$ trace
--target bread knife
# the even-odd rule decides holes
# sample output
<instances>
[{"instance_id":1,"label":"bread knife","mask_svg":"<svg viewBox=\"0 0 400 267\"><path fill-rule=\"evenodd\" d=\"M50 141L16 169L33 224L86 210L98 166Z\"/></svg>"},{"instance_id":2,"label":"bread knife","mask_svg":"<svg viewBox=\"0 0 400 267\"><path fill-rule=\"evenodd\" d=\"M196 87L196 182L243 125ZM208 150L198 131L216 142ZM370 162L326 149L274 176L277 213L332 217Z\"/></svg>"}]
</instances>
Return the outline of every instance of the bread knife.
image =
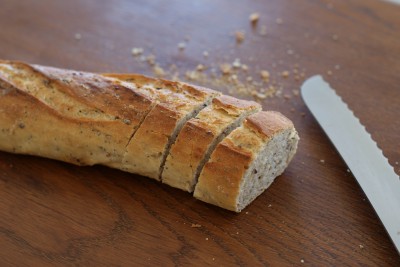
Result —
<instances>
[{"instance_id":1,"label":"bread knife","mask_svg":"<svg viewBox=\"0 0 400 267\"><path fill-rule=\"evenodd\" d=\"M350 169L378 215L399 253L400 253L400 181L399 176L395 173L393 168L359 120L343 101L330 86L319 74L306 80L301 87L301 94L304 101L335 147Z\"/></svg>"}]
</instances>

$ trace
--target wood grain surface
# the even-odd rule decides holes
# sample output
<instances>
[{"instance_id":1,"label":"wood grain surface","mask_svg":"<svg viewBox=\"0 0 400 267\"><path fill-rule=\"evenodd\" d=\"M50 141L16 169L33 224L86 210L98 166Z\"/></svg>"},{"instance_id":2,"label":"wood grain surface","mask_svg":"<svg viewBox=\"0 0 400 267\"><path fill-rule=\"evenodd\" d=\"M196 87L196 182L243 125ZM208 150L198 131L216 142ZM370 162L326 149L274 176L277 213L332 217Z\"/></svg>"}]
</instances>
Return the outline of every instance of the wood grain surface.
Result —
<instances>
[{"instance_id":1,"label":"wood grain surface","mask_svg":"<svg viewBox=\"0 0 400 267\"><path fill-rule=\"evenodd\" d=\"M400 147L400 7L389 3L370 0L300 1L278 0L221 1L205 0L134 1L78 0L64 1L0 0L0 58L19 60L45 65L97 72L137 72L152 75L150 65L130 55L132 47L143 47L146 55L153 54L162 68L175 64L180 71L193 69L200 63L206 66L240 59L249 66L248 76L257 77L259 70L266 69L283 88L283 95L262 100L263 108L280 111L293 120L301 137L298 154L284 174L263 194L241 214L235 214L196 200L189 194L148 179L104 167L79 167L47 159L0 152L0 266L152 266L191 265L246 266L400 266L400 259L385 230L356 181L300 98L292 90L298 90L302 80L295 80L292 74L295 63L306 76L322 73L354 111L375 139L399 175ZM255 28L249 24L249 15L255 11L261 15ZM233 34L239 30L246 32L244 41L238 45ZM288 78L282 78L280 73L286 70L291 72ZM185 50L177 49L180 42L186 42ZM266 35L258 33L265 24ZM213 87L227 92L223 85ZM210 53L208 58L203 57L203 51Z\"/></svg>"}]
</instances>

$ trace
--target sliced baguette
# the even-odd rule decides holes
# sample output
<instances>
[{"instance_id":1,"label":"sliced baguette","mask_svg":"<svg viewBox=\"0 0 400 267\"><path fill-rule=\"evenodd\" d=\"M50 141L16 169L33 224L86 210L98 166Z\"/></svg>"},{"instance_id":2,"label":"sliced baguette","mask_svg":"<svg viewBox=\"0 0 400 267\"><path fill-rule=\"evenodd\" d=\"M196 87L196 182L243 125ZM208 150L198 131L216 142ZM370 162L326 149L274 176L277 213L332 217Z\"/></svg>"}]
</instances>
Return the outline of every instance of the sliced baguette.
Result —
<instances>
[{"instance_id":1,"label":"sliced baguette","mask_svg":"<svg viewBox=\"0 0 400 267\"><path fill-rule=\"evenodd\" d=\"M41 156L80 165L100 164L144 175L159 180L164 169L165 182L191 192L195 184L194 196L201 200L228 209L239 212L269 186L273 179L282 172L293 156L297 148L298 136L290 120L275 112L260 112L247 116L261 108L256 104L231 98L209 89L132 74L93 74L0 60L0 150L17 153ZM197 185L196 178L199 174Z\"/></svg>"},{"instance_id":2,"label":"sliced baguette","mask_svg":"<svg viewBox=\"0 0 400 267\"><path fill-rule=\"evenodd\" d=\"M298 135L291 121L279 113L270 111L266 112L263 111L249 116L245 121L242 126L236 129L230 134L217 146L210 159L205 165L201 173L194 192L194 197L205 202L216 205L229 210L239 212L251 202L267 188L277 176L281 174L289 163L296 151L298 140Z\"/></svg>"},{"instance_id":3,"label":"sliced baguette","mask_svg":"<svg viewBox=\"0 0 400 267\"><path fill-rule=\"evenodd\" d=\"M0 75L2 96L0 100L0 105L3 116L0 122L3 133L8 132L2 138L11 142L1 142L5 151L42 156L81 165L101 164L117 168L121 165L125 150L131 136L138 128L144 117L148 114L155 104L150 98L146 96L121 85L119 81L103 77L99 75L31 65L19 62L0 61ZM21 129L18 125L25 125Z\"/></svg>"},{"instance_id":4,"label":"sliced baguette","mask_svg":"<svg viewBox=\"0 0 400 267\"><path fill-rule=\"evenodd\" d=\"M239 126L245 117L262 109L257 102L241 100L225 95L213 99L212 104L205 108L195 117L186 122L175 143L171 148L162 175L162 182L174 187L190 192L193 192L198 176L204 165L208 160L211 153L219 142L234 129Z\"/></svg>"},{"instance_id":5,"label":"sliced baguette","mask_svg":"<svg viewBox=\"0 0 400 267\"><path fill-rule=\"evenodd\" d=\"M150 78L144 76L124 74L125 75L105 74L109 77L118 78L126 82L130 82L138 86L155 88L159 90L161 97L159 97L158 102L145 119L141 125L140 129L134 134L128 146L124 159L122 169L129 172L135 173L155 179L160 181L160 176L167 156L171 147L183 126L186 122L195 116L204 108L209 105L213 98L219 96L221 93L212 90L195 86L191 86L183 83L174 82Z\"/></svg>"}]
</instances>

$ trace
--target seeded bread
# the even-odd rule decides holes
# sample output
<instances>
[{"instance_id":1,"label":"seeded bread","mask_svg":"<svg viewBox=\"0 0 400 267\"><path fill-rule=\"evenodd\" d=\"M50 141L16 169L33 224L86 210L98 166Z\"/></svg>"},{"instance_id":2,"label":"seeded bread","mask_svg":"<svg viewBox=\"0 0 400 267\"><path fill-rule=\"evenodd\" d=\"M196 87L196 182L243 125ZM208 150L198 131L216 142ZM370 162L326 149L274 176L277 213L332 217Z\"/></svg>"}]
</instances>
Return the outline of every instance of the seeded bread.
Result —
<instances>
[{"instance_id":1,"label":"seeded bread","mask_svg":"<svg viewBox=\"0 0 400 267\"><path fill-rule=\"evenodd\" d=\"M261 110L261 106L257 102L241 100L225 95L213 99L212 104L200 112L197 116L186 123L180 133L167 158L165 166L162 175L162 182L174 187L190 192L192 192L197 181L198 176L204 165L208 160L211 153L219 142L234 129L239 126L246 117L251 114Z\"/></svg>"},{"instance_id":2,"label":"seeded bread","mask_svg":"<svg viewBox=\"0 0 400 267\"><path fill-rule=\"evenodd\" d=\"M223 140L216 148L212 154L210 159L205 165L201 173L194 192L194 197L208 203L216 205L229 210L239 212L250 203L266 189L273 181L278 176L283 172L291 160L297 148L298 139L298 135L291 121L278 112L269 112L261 111L248 117L245 121L242 126L236 129Z\"/></svg>"},{"instance_id":3,"label":"seeded bread","mask_svg":"<svg viewBox=\"0 0 400 267\"><path fill-rule=\"evenodd\" d=\"M59 160L79 165L89 165L100 164L150 177L179 188L192 192L194 187L194 196L203 201L228 209L239 212L269 186L275 177L281 174L293 156L297 146L298 136L290 120L276 112L259 112L260 106L254 102L240 100L222 95L216 91L179 82L166 81L135 74L94 74L0 60L0 150L15 153L35 155Z\"/></svg>"}]
</instances>

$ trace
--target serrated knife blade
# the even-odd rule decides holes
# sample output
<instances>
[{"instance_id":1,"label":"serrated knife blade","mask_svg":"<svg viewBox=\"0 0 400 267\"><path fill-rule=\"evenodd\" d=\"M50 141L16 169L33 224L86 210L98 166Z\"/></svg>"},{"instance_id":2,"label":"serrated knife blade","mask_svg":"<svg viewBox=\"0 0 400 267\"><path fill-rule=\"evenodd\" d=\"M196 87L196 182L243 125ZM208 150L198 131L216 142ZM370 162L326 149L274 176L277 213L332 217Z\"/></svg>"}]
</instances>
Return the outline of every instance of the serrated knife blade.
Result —
<instances>
[{"instance_id":1,"label":"serrated knife blade","mask_svg":"<svg viewBox=\"0 0 400 267\"><path fill-rule=\"evenodd\" d=\"M301 93L304 101L335 147L350 169L378 215L399 253L400 253L400 179L371 136L353 113L343 101L329 85L319 74L306 80L301 87Z\"/></svg>"}]
</instances>

